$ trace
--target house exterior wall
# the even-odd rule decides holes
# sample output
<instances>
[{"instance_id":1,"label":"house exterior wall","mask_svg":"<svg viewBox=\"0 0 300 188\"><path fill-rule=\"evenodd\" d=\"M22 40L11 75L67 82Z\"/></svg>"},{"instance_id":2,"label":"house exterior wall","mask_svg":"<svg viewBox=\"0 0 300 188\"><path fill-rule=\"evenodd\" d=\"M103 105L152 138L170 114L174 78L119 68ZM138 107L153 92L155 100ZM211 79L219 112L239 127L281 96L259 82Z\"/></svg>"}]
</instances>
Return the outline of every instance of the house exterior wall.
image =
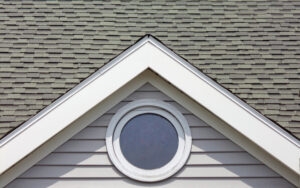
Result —
<instances>
[{"instance_id":1,"label":"house exterior wall","mask_svg":"<svg viewBox=\"0 0 300 188\"><path fill-rule=\"evenodd\" d=\"M8 185L8 188L25 187L94 187L98 186L109 187L181 187L185 186L190 187L278 187L295 187L272 170L257 160L244 150L178 104L173 100L152 86L147 84L132 94L95 121L28 170ZM167 180L156 183L143 183L128 179L115 168L109 159L105 145L105 136L107 127L110 120L119 108L128 103L135 100L145 98L159 99L169 103L179 109L184 115L190 125L192 136L192 149L191 154L185 166L176 174Z\"/></svg>"}]
</instances>

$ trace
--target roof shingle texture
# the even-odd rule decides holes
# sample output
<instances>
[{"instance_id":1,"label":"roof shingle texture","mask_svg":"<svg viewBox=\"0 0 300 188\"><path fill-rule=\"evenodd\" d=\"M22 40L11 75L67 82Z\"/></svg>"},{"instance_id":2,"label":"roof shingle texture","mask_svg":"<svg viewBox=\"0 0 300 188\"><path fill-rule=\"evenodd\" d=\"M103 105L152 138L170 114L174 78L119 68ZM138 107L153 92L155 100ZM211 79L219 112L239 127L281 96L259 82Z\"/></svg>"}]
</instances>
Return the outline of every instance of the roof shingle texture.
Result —
<instances>
[{"instance_id":1,"label":"roof shingle texture","mask_svg":"<svg viewBox=\"0 0 300 188\"><path fill-rule=\"evenodd\" d=\"M146 34L151 34L159 39L167 46L212 78L267 117L286 129L299 139L300 133L300 1L227 1L179 1L175 2L167 1L115 1L111 2L93 1L58 2L54 1L0 1L0 138L4 135L30 118L34 115L117 55L140 38Z\"/></svg>"}]
</instances>

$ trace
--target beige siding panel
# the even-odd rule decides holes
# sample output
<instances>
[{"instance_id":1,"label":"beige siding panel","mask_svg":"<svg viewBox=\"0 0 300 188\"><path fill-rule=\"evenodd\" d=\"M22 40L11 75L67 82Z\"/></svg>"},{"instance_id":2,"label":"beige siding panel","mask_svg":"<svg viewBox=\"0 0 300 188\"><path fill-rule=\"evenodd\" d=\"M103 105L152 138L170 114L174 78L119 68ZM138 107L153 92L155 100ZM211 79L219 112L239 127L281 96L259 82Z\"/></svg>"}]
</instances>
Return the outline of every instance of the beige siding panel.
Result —
<instances>
[{"instance_id":1,"label":"beige siding panel","mask_svg":"<svg viewBox=\"0 0 300 188\"><path fill-rule=\"evenodd\" d=\"M97 187L112 188L138 188L142 187L161 188L180 188L184 187L193 188L209 188L213 187L222 188L279 188L291 188L295 187L280 178L269 178L265 179L259 178L251 178L229 179L231 178L223 179L177 179L173 178L162 182L154 183L146 183L138 182L128 179L18 179L11 184L6 188L39 188L43 187L56 188L64 188L68 187L77 188L93 188Z\"/></svg>"},{"instance_id":2,"label":"beige siding panel","mask_svg":"<svg viewBox=\"0 0 300 188\"><path fill-rule=\"evenodd\" d=\"M262 177L266 178L271 177L279 177L278 175L267 167L263 165L226 165L222 166L208 165L203 166L199 165L200 166L185 166L182 170L182 171L177 174L176 177L195 178L228 178L249 177Z\"/></svg>"},{"instance_id":3,"label":"beige siding panel","mask_svg":"<svg viewBox=\"0 0 300 188\"><path fill-rule=\"evenodd\" d=\"M118 110L119 109L125 105L132 101L133 100L127 101L128 100L124 101L126 100L120 102L120 103L116 105L108 111L107 112L106 114L109 114L114 115Z\"/></svg>"},{"instance_id":4,"label":"beige siding panel","mask_svg":"<svg viewBox=\"0 0 300 188\"><path fill-rule=\"evenodd\" d=\"M231 141L229 140L193 140L192 151L193 152L234 152L243 151L243 149L238 146ZM68 141L64 144L55 150L55 152L106 152L105 140L104 139L100 140L75 140L73 139Z\"/></svg>"},{"instance_id":5,"label":"beige siding panel","mask_svg":"<svg viewBox=\"0 0 300 188\"><path fill-rule=\"evenodd\" d=\"M195 139L226 139L223 135L214 130L213 128L209 127L192 127L191 130L192 138ZM106 129L106 127L91 127L89 126L73 137L73 139L105 139Z\"/></svg>"},{"instance_id":6,"label":"beige siding panel","mask_svg":"<svg viewBox=\"0 0 300 188\"><path fill-rule=\"evenodd\" d=\"M168 101L166 101L166 102L175 107L183 114L185 114L183 115L191 114L191 113L179 104L176 102L172 100Z\"/></svg>"},{"instance_id":7,"label":"beige siding panel","mask_svg":"<svg viewBox=\"0 0 300 188\"><path fill-rule=\"evenodd\" d=\"M244 151L243 149L229 140L193 140L192 143L192 152L231 152Z\"/></svg>"},{"instance_id":8,"label":"beige siding panel","mask_svg":"<svg viewBox=\"0 0 300 188\"><path fill-rule=\"evenodd\" d=\"M227 165L246 164L261 164L259 161L247 153L245 152L241 153L192 153L190 156L189 160L187 161L187 165Z\"/></svg>"},{"instance_id":9,"label":"beige siding panel","mask_svg":"<svg viewBox=\"0 0 300 188\"><path fill-rule=\"evenodd\" d=\"M276 173L249 154L236 144L225 137L164 94L160 92L155 88L147 84L114 107L110 109L107 113L100 117L76 135L28 170L10 184L7 188L64 187L120 187L124 188L128 187L198 187L236 187L241 188L245 187L266 188L283 188L294 187ZM163 100L179 109L185 116L190 126L193 139L191 153L186 165L177 174L165 181L154 183L143 183L131 180L115 169L109 160L105 144L105 136L107 127L114 113L121 107L134 99L153 98Z\"/></svg>"},{"instance_id":10,"label":"beige siding panel","mask_svg":"<svg viewBox=\"0 0 300 188\"><path fill-rule=\"evenodd\" d=\"M192 139L226 139L223 135L213 129L214 128L208 127L192 127L191 129Z\"/></svg>"},{"instance_id":11,"label":"beige siding panel","mask_svg":"<svg viewBox=\"0 0 300 188\"><path fill-rule=\"evenodd\" d=\"M88 126L97 126L106 127L108 126L110 121L114 114L111 114L107 113L103 115L97 119L92 123Z\"/></svg>"},{"instance_id":12,"label":"beige siding panel","mask_svg":"<svg viewBox=\"0 0 300 188\"><path fill-rule=\"evenodd\" d=\"M72 166L79 165L104 166L104 165L108 166L109 165L111 166L112 164L109 159L107 154L105 153L57 153L52 153L46 157L37 164L38 165L74 165Z\"/></svg>"},{"instance_id":13,"label":"beige siding panel","mask_svg":"<svg viewBox=\"0 0 300 188\"><path fill-rule=\"evenodd\" d=\"M74 139L105 139L106 131L106 127L88 127L86 128L79 133L72 138Z\"/></svg>"},{"instance_id":14,"label":"beige siding panel","mask_svg":"<svg viewBox=\"0 0 300 188\"><path fill-rule=\"evenodd\" d=\"M87 165L95 166L112 165L106 153L52 153L46 157L36 165L52 165L50 166L59 165L82 165L89 166ZM226 165L233 164L231 165L242 164L262 164L247 153L243 152L244 153L208 153L210 154L202 153L192 153L187 161L187 165Z\"/></svg>"},{"instance_id":15,"label":"beige siding panel","mask_svg":"<svg viewBox=\"0 0 300 188\"><path fill-rule=\"evenodd\" d=\"M102 116L89 125L91 127L98 126L102 127L106 127L108 126L110 121L114 114L115 113L107 113ZM200 126L201 127L205 126L210 126L208 125L200 119L195 116L192 114L185 114L185 117L190 127L196 127Z\"/></svg>"},{"instance_id":16,"label":"beige siding panel","mask_svg":"<svg viewBox=\"0 0 300 188\"><path fill-rule=\"evenodd\" d=\"M190 127L196 127L200 126L201 127L205 127L203 126L209 127L209 125L208 125L203 121L197 117L192 114L186 114L185 117Z\"/></svg>"},{"instance_id":17,"label":"beige siding panel","mask_svg":"<svg viewBox=\"0 0 300 188\"><path fill-rule=\"evenodd\" d=\"M146 92L142 91L136 91L138 92L134 92L133 94L126 98L126 101L130 101L142 99L146 99L148 98L161 100L165 101L169 101L171 100L170 97L167 96L161 92L157 91Z\"/></svg>"},{"instance_id":18,"label":"beige siding panel","mask_svg":"<svg viewBox=\"0 0 300 188\"><path fill-rule=\"evenodd\" d=\"M20 176L22 178L58 178L56 177L63 178L100 178L98 177L105 178L115 178L122 177L124 176L120 173L114 168L110 166L70 166L64 165L66 166L35 166Z\"/></svg>"},{"instance_id":19,"label":"beige siding panel","mask_svg":"<svg viewBox=\"0 0 300 188\"><path fill-rule=\"evenodd\" d=\"M264 178L273 177L279 177L278 175L267 167L263 165L236 165L226 166L228 165L220 166L214 166L216 165L206 166L208 165L203 166L199 165L200 166L186 166L174 177L187 178L212 178L210 177L219 178L227 178L250 177L266 177ZM110 166L66 166L34 166L28 171L21 175L22 178L58 178L56 177L65 178L106 178L116 178L124 176L114 168Z\"/></svg>"},{"instance_id":20,"label":"beige siding panel","mask_svg":"<svg viewBox=\"0 0 300 188\"><path fill-rule=\"evenodd\" d=\"M65 143L55 150L55 152L106 152L105 140L104 139L102 140L70 140Z\"/></svg>"}]
</instances>

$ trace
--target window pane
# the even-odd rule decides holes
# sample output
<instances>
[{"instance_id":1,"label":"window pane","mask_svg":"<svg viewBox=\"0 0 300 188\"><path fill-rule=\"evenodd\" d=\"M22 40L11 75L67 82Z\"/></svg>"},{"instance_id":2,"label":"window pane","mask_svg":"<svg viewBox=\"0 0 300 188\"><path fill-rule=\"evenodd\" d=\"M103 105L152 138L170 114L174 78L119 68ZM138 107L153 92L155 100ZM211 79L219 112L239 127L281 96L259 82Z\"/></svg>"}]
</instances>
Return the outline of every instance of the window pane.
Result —
<instances>
[{"instance_id":1,"label":"window pane","mask_svg":"<svg viewBox=\"0 0 300 188\"><path fill-rule=\"evenodd\" d=\"M161 116L154 114L149 113L136 116L129 121L127 123L122 130L120 137L120 146L123 154L126 159L133 165L140 168L145 169L154 169L159 168L165 165L172 159L176 152L178 147L178 136L176 130L172 124L165 118Z\"/></svg>"}]
</instances>

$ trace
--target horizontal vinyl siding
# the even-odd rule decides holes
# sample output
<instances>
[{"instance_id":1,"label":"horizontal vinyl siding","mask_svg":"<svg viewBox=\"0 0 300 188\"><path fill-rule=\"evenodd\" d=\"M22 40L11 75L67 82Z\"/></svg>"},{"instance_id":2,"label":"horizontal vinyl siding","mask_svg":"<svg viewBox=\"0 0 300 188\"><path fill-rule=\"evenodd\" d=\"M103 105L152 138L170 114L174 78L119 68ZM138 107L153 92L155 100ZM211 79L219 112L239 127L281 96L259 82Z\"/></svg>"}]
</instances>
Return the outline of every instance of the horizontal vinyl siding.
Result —
<instances>
[{"instance_id":1,"label":"horizontal vinyl siding","mask_svg":"<svg viewBox=\"0 0 300 188\"><path fill-rule=\"evenodd\" d=\"M83 152L81 153L88 152L96 153L99 152L106 152L105 141L104 139L90 140L91 139L83 140L76 140L72 139L67 142L57 149L54 153L63 152ZM201 139L195 140L194 138L192 148L192 152L231 152L244 151L240 147L234 144L229 140L217 140Z\"/></svg>"},{"instance_id":2,"label":"horizontal vinyl siding","mask_svg":"<svg viewBox=\"0 0 300 188\"><path fill-rule=\"evenodd\" d=\"M94 187L98 186L107 187L137 187L141 186L162 187L201 187L199 186L209 187L294 187L272 170L257 160L237 145L228 139L165 95L149 85L146 85L121 102L61 146L24 173L17 179L12 182L8 187L47 187L51 186L56 187ZM152 98L163 100L178 108L185 116L190 126L192 135L192 147L191 154L186 164L177 174L165 181L150 184L138 182L128 179L113 166L108 156L105 145L105 138L106 130L110 120L119 108L131 101L145 98Z\"/></svg>"},{"instance_id":3,"label":"horizontal vinyl siding","mask_svg":"<svg viewBox=\"0 0 300 188\"><path fill-rule=\"evenodd\" d=\"M80 153L82 152L76 153L60 152L58 153L52 153L41 161L39 163L40 166L50 166L73 165L95 166L99 165L112 165L106 153ZM191 154L187 162L187 165L222 165L220 164L229 165L239 164L256 165L262 165L256 159L244 152L224 153L195 153L197 152ZM220 160L217 159L222 159L222 163Z\"/></svg>"},{"instance_id":4,"label":"horizontal vinyl siding","mask_svg":"<svg viewBox=\"0 0 300 188\"><path fill-rule=\"evenodd\" d=\"M210 127L191 127L191 131L192 137L194 140L201 139L225 139L225 137L221 134L217 132L213 129ZM105 139L106 129L107 128L101 127L88 127L75 136L74 135L74 139L79 140L95 140L99 139L100 136L103 140Z\"/></svg>"},{"instance_id":5,"label":"horizontal vinyl siding","mask_svg":"<svg viewBox=\"0 0 300 188\"><path fill-rule=\"evenodd\" d=\"M279 176L264 165L228 165L230 166L222 165L186 165L181 171L173 177L184 178L236 178L241 177L246 178L250 177L255 178L265 177L266 178L275 178ZM29 171L23 174L20 178L58 178L56 177L65 178L117 178L126 177L120 173L113 167L109 165L102 165L90 166L80 165L75 167L72 165L65 165L57 166L59 165L51 166L35 166Z\"/></svg>"},{"instance_id":6,"label":"horizontal vinyl siding","mask_svg":"<svg viewBox=\"0 0 300 188\"><path fill-rule=\"evenodd\" d=\"M277 178L220 178L190 179L174 178L167 180L161 182L148 184L144 183L137 182L129 179L124 178L116 179L111 179L105 178L107 179L59 179L59 181L56 179L19 179L14 182L12 187L19 187L42 188L46 187L65 188L70 188L68 187L76 188L89 187L122 188L134 188L145 187L170 188L168 187L177 188L187 187L190 188L201 188L199 187L208 188L216 187L219 188L241 188L245 187L276 188L287 188L292 187L290 184Z\"/></svg>"}]
</instances>

